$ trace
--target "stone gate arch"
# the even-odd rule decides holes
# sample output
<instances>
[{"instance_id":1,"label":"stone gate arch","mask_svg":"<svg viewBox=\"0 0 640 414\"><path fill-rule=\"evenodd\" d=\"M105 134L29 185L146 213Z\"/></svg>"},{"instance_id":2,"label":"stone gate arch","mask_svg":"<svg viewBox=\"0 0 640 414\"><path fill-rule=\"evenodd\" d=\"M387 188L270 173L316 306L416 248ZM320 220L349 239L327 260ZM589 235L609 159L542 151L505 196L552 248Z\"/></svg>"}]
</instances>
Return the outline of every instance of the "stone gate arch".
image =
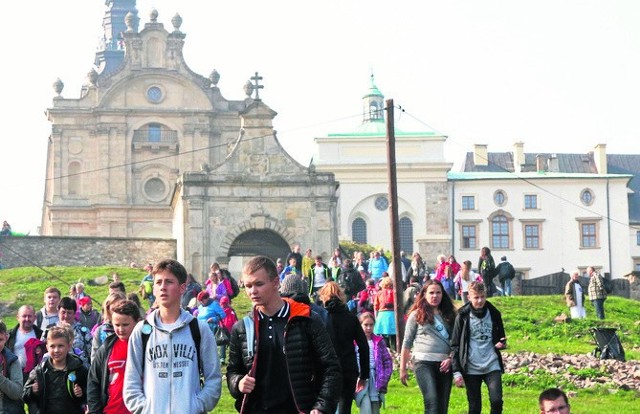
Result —
<instances>
[{"instance_id":1,"label":"stone gate arch","mask_svg":"<svg viewBox=\"0 0 640 414\"><path fill-rule=\"evenodd\" d=\"M258 216L244 222L227 233L220 247L221 251L226 252L226 257L240 256L245 257L249 256L262 255L269 257L274 261L279 257L284 259L291 250L291 247L294 243L292 234L276 220L270 217Z\"/></svg>"}]
</instances>

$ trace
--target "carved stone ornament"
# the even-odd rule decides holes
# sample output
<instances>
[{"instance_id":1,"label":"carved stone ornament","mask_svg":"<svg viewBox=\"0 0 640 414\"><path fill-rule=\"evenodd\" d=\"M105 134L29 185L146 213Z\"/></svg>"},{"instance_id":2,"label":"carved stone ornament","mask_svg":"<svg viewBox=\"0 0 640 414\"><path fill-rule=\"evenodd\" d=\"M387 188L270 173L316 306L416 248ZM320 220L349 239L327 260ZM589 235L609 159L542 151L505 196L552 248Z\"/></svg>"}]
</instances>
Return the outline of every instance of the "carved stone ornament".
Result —
<instances>
[{"instance_id":1,"label":"carved stone ornament","mask_svg":"<svg viewBox=\"0 0 640 414\"><path fill-rule=\"evenodd\" d=\"M55 92L59 97L62 91L63 91L64 85L60 78L57 78L55 82L54 82L52 86L53 86Z\"/></svg>"},{"instance_id":2,"label":"carved stone ornament","mask_svg":"<svg viewBox=\"0 0 640 414\"><path fill-rule=\"evenodd\" d=\"M182 24L183 20L181 16L177 13L176 13L171 20L174 30L174 32L180 32L180 30L179 30Z\"/></svg>"},{"instance_id":3,"label":"carved stone ornament","mask_svg":"<svg viewBox=\"0 0 640 414\"><path fill-rule=\"evenodd\" d=\"M215 68L211 73L209 77L209 78L215 88L217 85L220 79L220 74Z\"/></svg>"},{"instance_id":4,"label":"carved stone ornament","mask_svg":"<svg viewBox=\"0 0 640 414\"><path fill-rule=\"evenodd\" d=\"M251 97L251 96L253 92L253 85L251 81L249 79L245 84L243 88L245 93L247 97Z\"/></svg>"},{"instance_id":5,"label":"carved stone ornament","mask_svg":"<svg viewBox=\"0 0 640 414\"><path fill-rule=\"evenodd\" d=\"M88 73L87 75L87 79L90 85L95 86L98 78L98 74L94 68L92 68Z\"/></svg>"},{"instance_id":6,"label":"carved stone ornament","mask_svg":"<svg viewBox=\"0 0 640 414\"><path fill-rule=\"evenodd\" d=\"M125 23L127 27L127 32L134 32L135 17L133 13L130 11L126 14L125 19Z\"/></svg>"},{"instance_id":7,"label":"carved stone ornament","mask_svg":"<svg viewBox=\"0 0 640 414\"><path fill-rule=\"evenodd\" d=\"M153 9L150 13L150 19L151 23L157 23L158 13L159 12L155 9Z\"/></svg>"}]
</instances>

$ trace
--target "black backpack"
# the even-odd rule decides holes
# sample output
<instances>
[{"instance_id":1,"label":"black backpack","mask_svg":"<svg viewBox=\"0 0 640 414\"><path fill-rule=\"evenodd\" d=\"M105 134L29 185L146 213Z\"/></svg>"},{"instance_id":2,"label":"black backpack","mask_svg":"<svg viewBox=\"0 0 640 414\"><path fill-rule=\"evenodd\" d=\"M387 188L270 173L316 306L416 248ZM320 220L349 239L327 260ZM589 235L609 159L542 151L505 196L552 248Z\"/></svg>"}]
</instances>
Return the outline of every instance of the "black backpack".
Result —
<instances>
[{"instance_id":1,"label":"black backpack","mask_svg":"<svg viewBox=\"0 0 640 414\"><path fill-rule=\"evenodd\" d=\"M222 272L224 272L225 277L229 279L230 282L232 287L232 291L229 296L231 300L232 299L235 298L240 293L240 289L238 284L235 278L231 276L230 272L226 269L222 269Z\"/></svg>"}]
</instances>

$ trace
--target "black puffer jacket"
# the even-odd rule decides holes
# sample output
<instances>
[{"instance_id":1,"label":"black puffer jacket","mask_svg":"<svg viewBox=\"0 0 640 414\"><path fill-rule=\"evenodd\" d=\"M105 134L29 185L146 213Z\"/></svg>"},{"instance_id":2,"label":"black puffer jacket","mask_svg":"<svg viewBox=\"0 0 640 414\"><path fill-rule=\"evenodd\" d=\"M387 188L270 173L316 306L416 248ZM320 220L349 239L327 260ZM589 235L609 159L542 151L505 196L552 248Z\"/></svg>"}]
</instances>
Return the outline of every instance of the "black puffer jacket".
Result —
<instances>
[{"instance_id":1,"label":"black puffer jacket","mask_svg":"<svg viewBox=\"0 0 640 414\"><path fill-rule=\"evenodd\" d=\"M469 324L471 308L471 303L468 303L459 309L451 336L450 342L453 355L452 362L452 371L464 373L469 354L470 328ZM486 302L486 306L489 312L492 323L492 344L497 344L501 339L506 337L501 314L496 307L489 302ZM494 345L494 350L497 356L501 371L504 372L504 367L502 358L499 350Z\"/></svg>"},{"instance_id":2,"label":"black puffer jacket","mask_svg":"<svg viewBox=\"0 0 640 414\"><path fill-rule=\"evenodd\" d=\"M342 378L339 362L327 331L319 317L311 313L310 306L284 298L290 305L290 316L285 328L285 357L287 361L288 377L294 400L299 412L308 413L314 408L326 413L334 413L340 393ZM232 328L229 350L229 364L227 368L227 380L230 393L236 400L236 409L241 413L247 413L251 404L251 394L242 394L239 389L239 382L248 372L254 375L258 358L267 356L249 356L244 323L241 318ZM258 329L255 328L254 351L258 351ZM250 316L254 322L258 311L254 309Z\"/></svg>"}]
</instances>

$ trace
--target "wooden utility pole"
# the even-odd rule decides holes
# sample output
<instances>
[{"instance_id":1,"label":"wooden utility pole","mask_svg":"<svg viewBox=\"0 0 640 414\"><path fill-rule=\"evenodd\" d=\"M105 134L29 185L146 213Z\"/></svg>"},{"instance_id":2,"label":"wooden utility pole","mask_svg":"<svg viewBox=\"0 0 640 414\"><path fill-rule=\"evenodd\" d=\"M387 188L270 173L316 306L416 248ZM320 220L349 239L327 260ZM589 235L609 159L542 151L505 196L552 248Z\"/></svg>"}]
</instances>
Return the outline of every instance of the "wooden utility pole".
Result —
<instances>
[{"instance_id":1,"label":"wooden utility pole","mask_svg":"<svg viewBox=\"0 0 640 414\"><path fill-rule=\"evenodd\" d=\"M385 101L386 107L386 133L387 153L388 175L388 185L390 222L392 253L392 262L391 264L393 271L395 298L396 347L396 351L400 352L404 334L403 301L403 286L400 256L399 254L400 246L398 223L399 222L398 209L396 166L395 145L394 110L393 99L388 99Z\"/></svg>"}]
</instances>

